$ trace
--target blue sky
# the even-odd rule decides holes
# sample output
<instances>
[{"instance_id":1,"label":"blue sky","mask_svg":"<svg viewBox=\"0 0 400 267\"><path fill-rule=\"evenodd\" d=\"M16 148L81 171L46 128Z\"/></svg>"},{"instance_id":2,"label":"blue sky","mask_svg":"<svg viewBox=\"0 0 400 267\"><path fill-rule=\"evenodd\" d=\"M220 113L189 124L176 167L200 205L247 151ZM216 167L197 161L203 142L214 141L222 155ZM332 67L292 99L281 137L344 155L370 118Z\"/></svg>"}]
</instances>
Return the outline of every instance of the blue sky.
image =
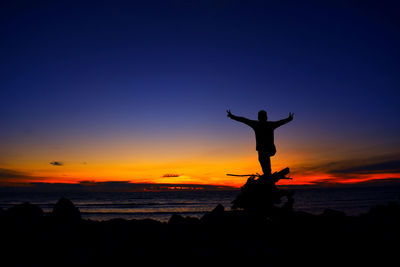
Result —
<instances>
[{"instance_id":1,"label":"blue sky","mask_svg":"<svg viewBox=\"0 0 400 267\"><path fill-rule=\"evenodd\" d=\"M353 156L371 158L382 155L398 155L400 127L399 120L399 77L400 63L399 5L393 1L204 1L146 1L142 3L121 1L4 1L1 5L1 43L0 84L2 96L0 146L4 152L0 158L1 168L26 169L35 174L35 168L27 166L30 157L47 161L63 161L62 152L53 159L51 153L35 155L34 151L76 146L75 153L79 154L82 144L88 144L84 149L94 149L100 143L122 143L130 138L146 142L149 152L158 153L155 146L159 146L163 141L179 148L184 140L203 152L205 146L215 146L217 157L238 157L239 153L255 154L252 133L246 128L227 119L224 112L229 107L234 114L255 118L259 109L266 109L272 121L286 117L289 112L295 112L295 121L277 134L278 150L282 150L282 156L299 153L308 159L341 160ZM174 152L185 158L183 147ZM292 164L303 164L300 155ZM104 147L95 153L108 153Z\"/></svg>"}]
</instances>

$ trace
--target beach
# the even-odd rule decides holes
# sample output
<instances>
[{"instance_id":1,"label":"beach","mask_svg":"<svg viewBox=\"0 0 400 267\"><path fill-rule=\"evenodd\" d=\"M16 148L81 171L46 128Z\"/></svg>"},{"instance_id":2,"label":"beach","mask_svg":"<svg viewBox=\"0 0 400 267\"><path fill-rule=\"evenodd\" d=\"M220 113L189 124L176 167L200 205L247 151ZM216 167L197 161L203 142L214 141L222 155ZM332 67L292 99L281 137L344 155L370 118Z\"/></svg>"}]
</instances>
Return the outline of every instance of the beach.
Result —
<instances>
[{"instance_id":1,"label":"beach","mask_svg":"<svg viewBox=\"0 0 400 267\"><path fill-rule=\"evenodd\" d=\"M228 265L259 264L267 266L274 264L284 265L306 263L310 264L347 263L367 263L378 260L383 266L395 257L398 249L400 214L400 206L395 202L372 206L367 212L357 216L350 216L339 210L325 209L320 215L302 211L280 211L269 216L260 216L240 210L234 211L226 208L220 204L199 217L184 216L176 214L172 215L167 222L150 219L114 219L99 221L82 218L78 208L69 199L61 198L50 212L44 212L39 206L27 203L16 205L7 209L1 209L0 218L2 242L2 261L8 264L4 266L136 266L144 263L148 266L197 266L215 263Z\"/></svg>"}]
</instances>

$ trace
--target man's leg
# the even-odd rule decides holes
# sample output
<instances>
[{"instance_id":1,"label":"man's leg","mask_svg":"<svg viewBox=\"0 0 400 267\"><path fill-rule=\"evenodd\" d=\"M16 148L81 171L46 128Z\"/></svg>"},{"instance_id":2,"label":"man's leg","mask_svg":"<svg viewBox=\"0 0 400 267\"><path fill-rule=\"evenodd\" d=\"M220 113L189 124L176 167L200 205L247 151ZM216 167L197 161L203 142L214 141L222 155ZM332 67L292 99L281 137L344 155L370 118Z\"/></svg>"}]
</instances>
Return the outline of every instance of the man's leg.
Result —
<instances>
[{"instance_id":1,"label":"man's leg","mask_svg":"<svg viewBox=\"0 0 400 267\"><path fill-rule=\"evenodd\" d=\"M267 153L261 152L259 151L258 153L260 165L261 165L263 172L266 175L271 175L271 163L269 155Z\"/></svg>"}]
</instances>

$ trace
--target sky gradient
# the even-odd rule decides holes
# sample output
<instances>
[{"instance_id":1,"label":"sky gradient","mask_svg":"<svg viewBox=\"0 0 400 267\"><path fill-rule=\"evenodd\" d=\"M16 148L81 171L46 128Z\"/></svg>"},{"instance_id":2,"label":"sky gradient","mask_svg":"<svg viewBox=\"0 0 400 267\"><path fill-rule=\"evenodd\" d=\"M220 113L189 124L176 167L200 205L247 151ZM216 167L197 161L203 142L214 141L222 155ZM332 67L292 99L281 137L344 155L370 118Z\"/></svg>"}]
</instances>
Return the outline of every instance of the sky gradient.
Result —
<instances>
[{"instance_id":1,"label":"sky gradient","mask_svg":"<svg viewBox=\"0 0 400 267\"><path fill-rule=\"evenodd\" d=\"M399 5L392 1L270 1L144 1L140 4L120 1L2 1L0 11L1 47L0 74L1 101L0 112L0 186L32 183L70 183L119 181L132 183L203 184L241 186L246 179L229 177L226 173L242 174L260 172L253 132L250 128L227 118L225 110L229 108L233 114L255 119L260 108L267 110L270 121L286 118L291 111L295 113L294 120L275 131L276 156L271 159L273 172L289 165L293 179L286 184L309 184L350 183L367 180L400 178L400 102L400 30Z\"/></svg>"}]
</instances>

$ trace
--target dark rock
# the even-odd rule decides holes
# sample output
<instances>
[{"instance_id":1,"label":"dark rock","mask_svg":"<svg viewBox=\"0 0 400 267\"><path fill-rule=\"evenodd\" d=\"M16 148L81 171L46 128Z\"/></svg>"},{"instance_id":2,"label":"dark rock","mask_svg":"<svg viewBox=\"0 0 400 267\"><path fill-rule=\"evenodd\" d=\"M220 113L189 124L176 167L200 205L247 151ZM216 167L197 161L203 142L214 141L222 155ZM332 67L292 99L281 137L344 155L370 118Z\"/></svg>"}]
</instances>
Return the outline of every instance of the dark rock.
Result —
<instances>
[{"instance_id":1,"label":"dark rock","mask_svg":"<svg viewBox=\"0 0 400 267\"><path fill-rule=\"evenodd\" d=\"M200 219L195 217L191 217L187 216L186 218L185 216L185 220L186 224L192 225L196 225L200 223Z\"/></svg>"},{"instance_id":2,"label":"dark rock","mask_svg":"<svg viewBox=\"0 0 400 267\"><path fill-rule=\"evenodd\" d=\"M221 220L225 214L223 205L219 204L210 212L205 213L201 219L201 222L210 223L210 222L214 223Z\"/></svg>"},{"instance_id":3,"label":"dark rock","mask_svg":"<svg viewBox=\"0 0 400 267\"><path fill-rule=\"evenodd\" d=\"M365 215L371 218L373 218L381 220L388 220L396 222L400 222L400 206L398 203L394 202L390 202L386 205L378 205L374 207L372 207L368 213Z\"/></svg>"},{"instance_id":4,"label":"dark rock","mask_svg":"<svg viewBox=\"0 0 400 267\"><path fill-rule=\"evenodd\" d=\"M52 212L51 214L54 219L65 222L71 222L78 221L81 219L81 215L79 209L68 199L63 197L58 200L58 201L54 207Z\"/></svg>"},{"instance_id":5,"label":"dark rock","mask_svg":"<svg viewBox=\"0 0 400 267\"><path fill-rule=\"evenodd\" d=\"M178 214L173 214L169 220L168 223L168 225L173 226L189 226L196 225L200 223L200 220L197 218L188 216L184 217Z\"/></svg>"},{"instance_id":6,"label":"dark rock","mask_svg":"<svg viewBox=\"0 0 400 267\"><path fill-rule=\"evenodd\" d=\"M329 208L325 209L323 213L322 212L322 216L327 217L345 217L346 215L343 211L339 211L331 209L327 209Z\"/></svg>"},{"instance_id":7,"label":"dark rock","mask_svg":"<svg viewBox=\"0 0 400 267\"><path fill-rule=\"evenodd\" d=\"M213 214L223 214L224 210L224 209L223 205L219 204L210 212Z\"/></svg>"},{"instance_id":8,"label":"dark rock","mask_svg":"<svg viewBox=\"0 0 400 267\"><path fill-rule=\"evenodd\" d=\"M7 213L11 218L19 221L30 222L37 221L41 219L43 217L44 213L42 209L36 205L26 202L25 203L19 204L12 207L8 209Z\"/></svg>"},{"instance_id":9,"label":"dark rock","mask_svg":"<svg viewBox=\"0 0 400 267\"><path fill-rule=\"evenodd\" d=\"M168 223L168 225L180 225L184 224L185 220L182 215L177 214L173 214L169 220Z\"/></svg>"}]
</instances>

